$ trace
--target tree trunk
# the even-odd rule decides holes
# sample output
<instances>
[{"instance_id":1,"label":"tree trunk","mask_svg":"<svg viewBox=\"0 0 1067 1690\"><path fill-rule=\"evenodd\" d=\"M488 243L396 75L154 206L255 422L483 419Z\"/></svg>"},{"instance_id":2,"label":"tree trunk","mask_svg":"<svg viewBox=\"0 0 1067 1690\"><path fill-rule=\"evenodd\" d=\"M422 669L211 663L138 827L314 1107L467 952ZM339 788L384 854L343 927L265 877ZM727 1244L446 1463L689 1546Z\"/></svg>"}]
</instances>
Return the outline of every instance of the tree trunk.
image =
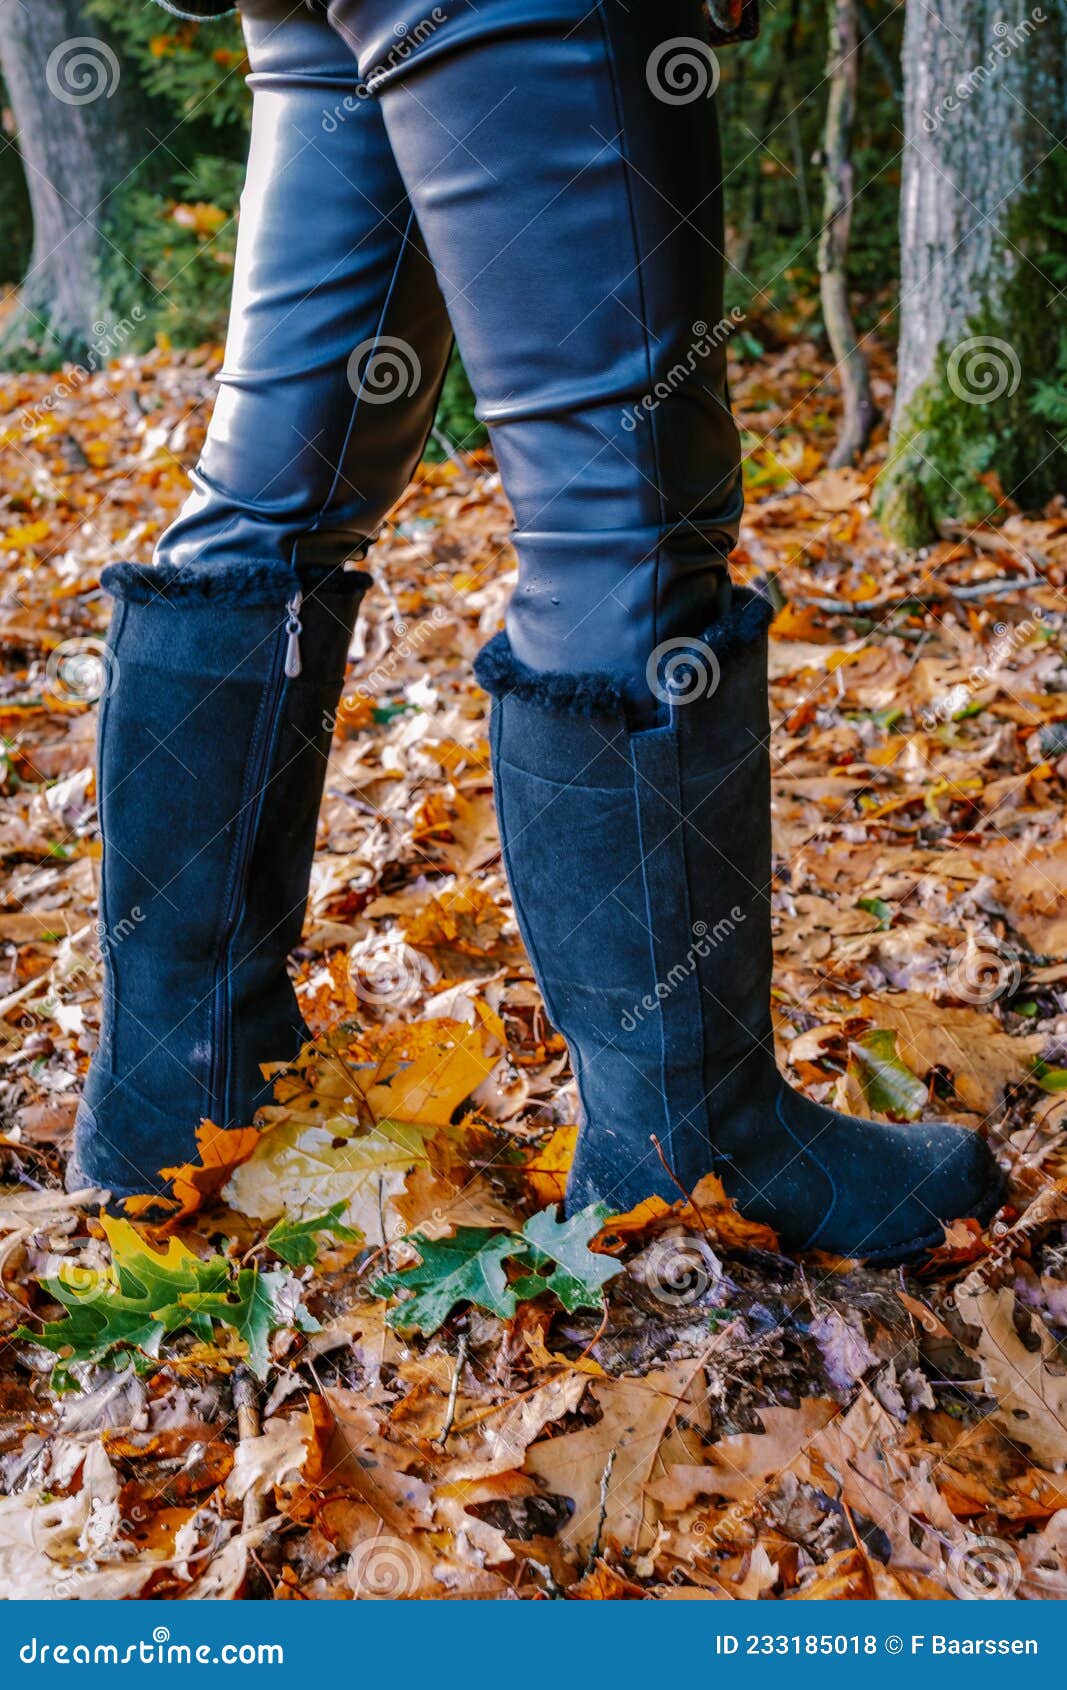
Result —
<instances>
[{"instance_id":1,"label":"tree trunk","mask_svg":"<svg viewBox=\"0 0 1067 1690\"><path fill-rule=\"evenodd\" d=\"M852 464L865 448L878 413L872 398L866 357L858 345L849 302L848 259L853 189L851 147L859 64L857 14L854 0L834 0L830 15L830 43L827 74L829 88L824 145L824 218L818 253L823 318L838 371L845 409L841 430L830 463L832 468Z\"/></svg>"},{"instance_id":2,"label":"tree trunk","mask_svg":"<svg viewBox=\"0 0 1067 1690\"><path fill-rule=\"evenodd\" d=\"M20 307L6 326L2 344L8 353L18 347L44 358L80 358L107 337L106 262L112 250L104 232L117 190L153 148L139 94L115 52L77 0L0 0L0 59L15 118L32 209L34 232L32 258L20 292Z\"/></svg>"},{"instance_id":3,"label":"tree trunk","mask_svg":"<svg viewBox=\"0 0 1067 1690\"><path fill-rule=\"evenodd\" d=\"M879 511L889 534L905 547L921 544L951 522L993 519L1013 502L1033 508L1065 482L1063 447L1034 410L1035 393L1055 358L1056 324L1065 321L1059 282L1067 236L1053 221L1067 199L1063 144L1067 126L1067 0L1047 0L1027 10L1027 0L941 0L908 0L904 46L905 141L901 202L901 298L898 382L890 455L880 486Z\"/></svg>"}]
</instances>

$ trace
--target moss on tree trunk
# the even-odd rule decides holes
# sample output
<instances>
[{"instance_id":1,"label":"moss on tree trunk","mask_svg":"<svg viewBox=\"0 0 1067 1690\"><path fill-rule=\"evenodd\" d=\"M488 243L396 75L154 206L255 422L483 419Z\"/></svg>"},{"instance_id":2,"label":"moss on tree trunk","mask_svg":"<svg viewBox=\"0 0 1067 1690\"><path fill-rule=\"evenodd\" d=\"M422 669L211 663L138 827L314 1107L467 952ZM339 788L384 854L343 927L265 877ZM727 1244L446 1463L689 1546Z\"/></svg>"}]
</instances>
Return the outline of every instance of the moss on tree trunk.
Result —
<instances>
[{"instance_id":1,"label":"moss on tree trunk","mask_svg":"<svg viewBox=\"0 0 1067 1690\"><path fill-rule=\"evenodd\" d=\"M1062 440L1036 409L1036 390L1050 375L1065 322L1062 266L1067 263L1067 224L1061 215L1067 183L1063 138L1067 128L1067 0L1052 0L1005 22L982 0L943 0L936 12L910 0L904 58L907 135L902 191L902 286L899 382L889 458L880 480L877 507L883 526L896 543L911 549L935 537L946 521L976 522L1004 512L1008 500L1031 509L1067 485L1067 463Z\"/></svg>"}]
</instances>

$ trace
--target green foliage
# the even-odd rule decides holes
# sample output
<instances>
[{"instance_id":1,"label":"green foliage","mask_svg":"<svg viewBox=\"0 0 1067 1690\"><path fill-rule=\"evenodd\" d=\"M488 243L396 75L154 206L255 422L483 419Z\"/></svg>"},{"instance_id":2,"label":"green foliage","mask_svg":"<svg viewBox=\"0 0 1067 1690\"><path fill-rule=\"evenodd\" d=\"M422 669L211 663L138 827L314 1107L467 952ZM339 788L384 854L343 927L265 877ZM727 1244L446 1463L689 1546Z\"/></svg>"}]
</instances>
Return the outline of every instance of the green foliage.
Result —
<instances>
[{"instance_id":1,"label":"green foliage","mask_svg":"<svg viewBox=\"0 0 1067 1690\"><path fill-rule=\"evenodd\" d=\"M1062 290L1067 284L1067 217L1059 209L1067 200L1067 152L1054 150L1006 216L1004 250L1015 255L1009 272L991 277L982 308L972 316L961 339L989 343L1003 373L998 396L985 403L966 400L950 377L951 345L940 348L931 377L915 393L879 483L876 508L883 527L898 544L913 549L932 539L945 519L973 523L1004 513L1004 495L1026 509L1040 505L1067 481L1067 325L1050 334L1050 323L1063 323Z\"/></svg>"},{"instance_id":2,"label":"green foliage","mask_svg":"<svg viewBox=\"0 0 1067 1690\"><path fill-rule=\"evenodd\" d=\"M1038 214L1039 227L1046 236L1043 270L1060 291L1067 290L1067 213L1054 209L1067 203L1067 154L1062 148L1053 154L1048 178L1049 190L1043 198ZM1034 415L1048 424L1060 445L1067 450L1067 318L1061 309L1059 316L1060 327L1050 350L1047 372L1038 378L1032 390L1031 403Z\"/></svg>"},{"instance_id":3,"label":"green foliage","mask_svg":"<svg viewBox=\"0 0 1067 1690\"><path fill-rule=\"evenodd\" d=\"M1067 1069L1046 1063L1040 1059L1034 1062L1031 1072L1033 1078L1042 1090L1053 1094L1067 1091Z\"/></svg>"},{"instance_id":4,"label":"green foliage","mask_svg":"<svg viewBox=\"0 0 1067 1690\"><path fill-rule=\"evenodd\" d=\"M346 1202L340 1201L322 1215L304 1220L293 1220L285 1217L274 1226L265 1241L268 1248L291 1267L309 1266L317 1260L319 1234L328 1233L342 1242L362 1243L362 1234L343 1224L340 1219L346 1208Z\"/></svg>"},{"instance_id":5,"label":"green foliage","mask_svg":"<svg viewBox=\"0 0 1067 1690\"><path fill-rule=\"evenodd\" d=\"M547 1291L553 1293L568 1312L583 1308L600 1308L603 1303L602 1287L620 1272L619 1265L610 1258L589 1250L589 1243L602 1228L609 1212L605 1205L595 1205L562 1222L558 1221L554 1208L546 1209L527 1220L521 1234L530 1247L526 1254L534 1270L515 1283L515 1293L520 1301L531 1299Z\"/></svg>"},{"instance_id":6,"label":"green foliage","mask_svg":"<svg viewBox=\"0 0 1067 1690\"><path fill-rule=\"evenodd\" d=\"M487 431L475 414L475 400L458 352L454 349L450 362L438 407L433 435L429 443L426 455L432 461L438 461L453 451L470 451L482 447L488 439Z\"/></svg>"},{"instance_id":7,"label":"green foliage","mask_svg":"<svg viewBox=\"0 0 1067 1690\"><path fill-rule=\"evenodd\" d=\"M244 162L204 154L172 178L171 193L162 194L134 183L118 200L107 228L114 254L106 282L116 317L127 318L136 302L150 302L143 321L140 349L151 343L159 332L165 333L175 345L195 345L207 338L223 338L229 308L237 228L235 211L244 174Z\"/></svg>"},{"instance_id":8,"label":"green foliage","mask_svg":"<svg viewBox=\"0 0 1067 1690\"><path fill-rule=\"evenodd\" d=\"M397 1328L433 1334L458 1304L467 1302L502 1318L511 1318L520 1303L551 1292L567 1310L603 1307L603 1285L622 1270L611 1258L592 1252L588 1245L607 1219L607 1209L598 1204L561 1223L550 1208L528 1219L520 1234L464 1227L445 1240L430 1240L417 1233L411 1240L422 1258L417 1266L381 1276L372 1288L377 1296L404 1298L389 1314L389 1323ZM510 1262L519 1276L509 1283L506 1266Z\"/></svg>"},{"instance_id":9,"label":"green foliage","mask_svg":"<svg viewBox=\"0 0 1067 1690\"><path fill-rule=\"evenodd\" d=\"M373 1287L374 1293L385 1298L406 1294L405 1299L389 1316L391 1325L431 1335L442 1325L457 1304L468 1301L487 1312L508 1319L518 1307L515 1295L507 1285L504 1263L515 1247L515 1237L507 1233L492 1233L478 1228L460 1227L452 1237L437 1241L416 1234L411 1241L420 1253L421 1263L409 1269L381 1276Z\"/></svg>"},{"instance_id":10,"label":"green foliage","mask_svg":"<svg viewBox=\"0 0 1067 1690\"><path fill-rule=\"evenodd\" d=\"M16 284L25 272L29 261L32 244L32 220L24 173L17 147L5 138L0 137L0 284ZM7 107L7 93L0 78L0 108Z\"/></svg>"},{"instance_id":11,"label":"green foliage","mask_svg":"<svg viewBox=\"0 0 1067 1690\"><path fill-rule=\"evenodd\" d=\"M41 1282L51 1297L68 1311L62 1319L45 1323L39 1332L20 1326L15 1336L49 1350L61 1358L52 1374L55 1389L70 1389L72 1362L151 1366L165 1336L184 1331L211 1343L215 1323L230 1327L246 1342L251 1369L261 1378L266 1376L270 1333L287 1326L307 1331L317 1329L303 1308L290 1274L251 1267L237 1268L224 1257L199 1258L173 1238L164 1251L153 1250L127 1221L106 1221L105 1226L113 1260L105 1270L70 1270Z\"/></svg>"},{"instance_id":12,"label":"green foliage","mask_svg":"<svg viewBox=\"0 0 1067 1690\"><path fill-rule=\"evenodd\" d=\"M112 203L106 229L112 247L104 280L110 310L121 319L138 303L143 313L141 350L161 331L181 346L223 336L228 311L236 230L236 209L244 172L250 99L244 80L247 63L239 26L232 16L201 27L175 19L153 6L131 6L127 0L86 0L87 13L104 27L127 67L132 69L159 120L152 125L160 144Z\"/></svg>"},{"instance_id":13,"label":"green foliage","mask_svg":"<svg viewBox=\"0 0 1067 1690\"><path fill-rule=\"evenodd\" d=\"M725 163L725 207L728 241L727 304L763 312L772 307L794 307L798 295L817 296L817 244L822 212L821 151L826 108L825 68L828 48L827 0L787 0L786 5L762 7L761 33L757 41L721 51L718 101ZM867 39L860 60L861 87L855 122L853 153L856 186L849 267L858 297L859 326L866 327L880 315L897 273L897 197L899 189L899 63L904 7L889 0L865 0L861 10L861 32Z\"/></svg>"},{"instance_id":14,"label":"green foliage","mask_svg":"<svg viewBox=\"0 0 1067 1690\"><path fill-rule=\"evenodd\" d=\"M149 5L130 5L129 0L84 0L86 14L103 25L124 59L135 68L143 88L171 123L242 132L247 124L250 100L243 78L247 65L241 30L235 16L228 16L206 26L185 22ZM171 147L174 138L161 121L160 137Z\"/></svg>"}]
</instances>

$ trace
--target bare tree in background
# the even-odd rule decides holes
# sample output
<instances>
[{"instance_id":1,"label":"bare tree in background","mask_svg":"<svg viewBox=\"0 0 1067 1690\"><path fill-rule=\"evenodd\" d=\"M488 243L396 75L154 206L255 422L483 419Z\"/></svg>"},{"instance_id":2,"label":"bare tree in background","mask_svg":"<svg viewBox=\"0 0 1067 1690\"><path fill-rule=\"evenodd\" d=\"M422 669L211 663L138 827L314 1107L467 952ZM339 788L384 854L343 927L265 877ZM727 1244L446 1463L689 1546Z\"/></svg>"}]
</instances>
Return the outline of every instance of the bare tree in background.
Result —
<instances>
[{"instance_id":1,"label":"bare tree in background","mask_svg":"<svg viewBox=\"0 0 1067 1690\"><path fill-rule=\"evenodd\" d=\"M124 77L118 54L76 0L0 0L0 59L18 131L34 222L32 257L20 294L20 303L1 340L51 356L79 357L107 331L106 272L110 248L105 228L115 195L132 170L152 149L143 103L132 77Z\"/></svg>"},{"instance_id":2,"label":"bare tree in background","mask_svg":"<svg viewBox=\"0 0 1067 1690\"><path fill-rule=\"evenodd\" d=\"M830 43L827 76L829 87L824 145L824 218L818 253L823 318L838 371L844 403L844 416L839 438L829 463L834 467L852 464L865 447L878 414L871 395L867 360L858 343L849 301L848 256L853 194L852 135L860 61L858 21L855 0L832 0L830 15Z\"/></svg>"},{"instance_id":3,"label":"bare tree in background","mask_svg":"<svg viewBox=\"0 0 1067 1690\"><path fill-rule=\"evenodd\" d=\"M1033 507L1064 484L1067 463L1059 439L1041 415L1039 395L1067 318L1059 271L1067 244L1067 0L935 0L908 0L904 48L905 141L901 206L901 292L899 370L890 459L882 478L879 505L883 525L901 545L917 545L957 524L1005 513L1009 499Z\"/></svg>"}]
</instances>

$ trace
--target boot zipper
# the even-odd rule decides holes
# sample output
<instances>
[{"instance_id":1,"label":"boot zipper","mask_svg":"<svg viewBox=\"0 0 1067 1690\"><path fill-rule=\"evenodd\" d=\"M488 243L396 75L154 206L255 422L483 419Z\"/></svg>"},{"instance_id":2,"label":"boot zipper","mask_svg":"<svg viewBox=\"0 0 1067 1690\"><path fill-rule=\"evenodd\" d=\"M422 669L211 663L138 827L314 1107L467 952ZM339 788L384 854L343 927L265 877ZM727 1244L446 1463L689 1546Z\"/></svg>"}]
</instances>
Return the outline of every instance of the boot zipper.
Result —
<instances>
[{"instance_id":1,"label":"boot zipper","mask_svg":"<svg viewBox=\"0 0 1067 1690\"><path fill-rule=\"evenodd\" d=\"M298 678L302 669L300 638L303 629L299 614L302 604L302 592L297 589L286 603L286 620L278 636L277 650L267 685L269 690L262 714L263 728L245 791L251 795L238 820L238 837L235 849L235 867L222 932L222 945L215 986L212 1071L210 1092L211 1116L220 1126L225 1125L228 1106L227 1061L230 1039L230 975L233 945L245 896L258 820L264 800L263 788L276 738L279 714L288 680Z\"/></svg>"},{"instance_id":2,"label":"boot zipper","mask_svg":"<svg viewBox=\"0 0 1067 1690\"><path fill-rule=\"evenodd\" d=\"M300 647L300 636L303 630L299 614L302 604L302 592L297 590L287 604L287 619L286 626L287 642L285 664L284 668L286 677L293 679L300 677L302 667Z\"/></svg>"}]
</instances>

